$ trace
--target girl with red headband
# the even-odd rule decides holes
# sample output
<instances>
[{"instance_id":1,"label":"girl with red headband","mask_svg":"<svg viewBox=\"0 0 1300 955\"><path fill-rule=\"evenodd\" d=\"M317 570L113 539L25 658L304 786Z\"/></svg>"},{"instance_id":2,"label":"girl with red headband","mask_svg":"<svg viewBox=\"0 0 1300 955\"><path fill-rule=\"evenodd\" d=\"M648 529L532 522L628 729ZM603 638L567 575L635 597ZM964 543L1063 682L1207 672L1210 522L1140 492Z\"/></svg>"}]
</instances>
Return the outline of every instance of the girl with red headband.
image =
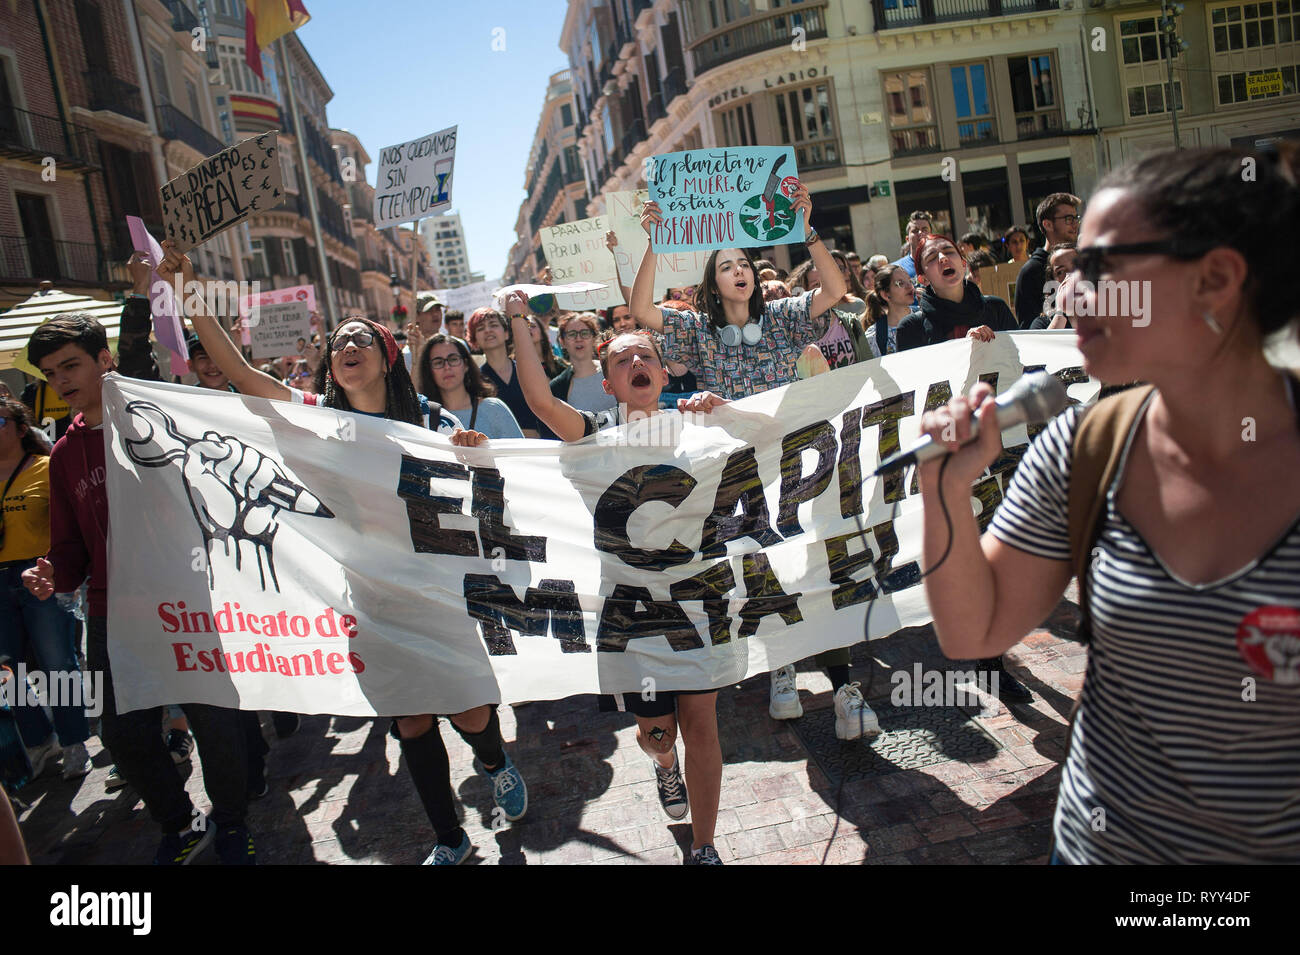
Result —
<instances>
[{"instance_id":1,"label":"girl with red headband","mask_svg":"<svg viewBox=\"0 0 1300 955\"><path fill-rule=\"evenodd\" d=\"M202 305L189 318L207 353L242 394L278 400L289 400L367 415L425 425L449 434L454 444L474 447L487 439L482 433L463 430L456 418L416 392L393 335L386 327L362 317L350 318L325 337L324 358L316 374L317 395L302 392L254 369ZM473 850L469 838L459 824L451 785L448 755L440 734L436 714L395 717L392 728L438 841L424 864L451 865L462 863ZM495 803L511 822L523 817L527 807L527 789L521 775L505 752L495 704L485 704L448 717L454 729L472 747L492 786ZM175 251L169 240L162 243L167 256L157 269L159 277L170 283L179 271L187 285L196 279L189 258Z\"/></svg>"}]
</instances>

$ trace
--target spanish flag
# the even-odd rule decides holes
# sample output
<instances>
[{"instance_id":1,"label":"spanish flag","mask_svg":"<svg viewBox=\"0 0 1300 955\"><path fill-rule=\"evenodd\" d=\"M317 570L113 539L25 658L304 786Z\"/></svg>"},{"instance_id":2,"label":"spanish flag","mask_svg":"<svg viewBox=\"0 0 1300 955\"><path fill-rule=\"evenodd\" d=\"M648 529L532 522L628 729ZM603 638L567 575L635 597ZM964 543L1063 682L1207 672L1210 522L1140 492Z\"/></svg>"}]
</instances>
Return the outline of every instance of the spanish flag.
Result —
<instances>
[{"instance_id":1,"label":"spanish flag","mask_svg":"<svg viewBox=\"0 0 1300 955\"><path fill-rule=\"evenodd\" d=\"M259 78L264 79L261 57L261 50L269 46L277 39L297 29L309 20L310 16L300 0L246 0L245 28L246 32L245 45L246 63Z\"/></svg>"}]
</instances>

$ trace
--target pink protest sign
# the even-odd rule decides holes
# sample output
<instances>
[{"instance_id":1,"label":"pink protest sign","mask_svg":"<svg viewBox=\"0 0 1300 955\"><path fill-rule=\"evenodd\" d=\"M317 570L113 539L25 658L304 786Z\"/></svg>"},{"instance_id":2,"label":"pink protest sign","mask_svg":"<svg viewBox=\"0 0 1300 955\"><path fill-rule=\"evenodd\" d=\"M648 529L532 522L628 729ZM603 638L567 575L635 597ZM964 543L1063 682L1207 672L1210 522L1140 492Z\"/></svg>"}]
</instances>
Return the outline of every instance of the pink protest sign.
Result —
<instances>
[{"instance_id":1,"label":"pink protest sign","mask_svg":"<svg viewBox=\"0 0 1300 955\"><path fill-rule=\"evenodd\" d=\"M126 216L134 250L147 253L147 259L152 271L148 292L155 336L172 354L172 373L182 375L188 373L188 353L183 329L172 286L159 277L156 268L164 256L159 243L151 236L142 220L134 216Z\"/></svg>"},{"instance_id":2,"label":"pink protest sign","mask_svg":"<svg viewBox=\"0 0 1300 955\"><path fill-rule=\"evenodd\" d=\"M290 304L296 302L305 302L309 312L313 317L311 322L314 328L318 323L316 319L316 301L314 285L303 285L271 290L240 299L240 327L242 345L251 346L252 342L250 327L256 326L258 321L254 308L264 305Z\"/></svg>"}]
</instances>

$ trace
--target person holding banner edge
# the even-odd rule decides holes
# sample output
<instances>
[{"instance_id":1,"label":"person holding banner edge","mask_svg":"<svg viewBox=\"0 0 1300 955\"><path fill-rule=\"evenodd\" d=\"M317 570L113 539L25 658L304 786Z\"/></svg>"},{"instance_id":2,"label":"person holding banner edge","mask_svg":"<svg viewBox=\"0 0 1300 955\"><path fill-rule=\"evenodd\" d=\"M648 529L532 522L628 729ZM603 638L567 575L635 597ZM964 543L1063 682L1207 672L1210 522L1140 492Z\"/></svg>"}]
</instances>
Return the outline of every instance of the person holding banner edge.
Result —
<instances>
[{"instance_id":1,"label":"person holding banner edge","mask_svg":"<svg viewBox=\"0 0 1300 955\"><path fill-rule=\"evenodd\" d=\"M713 844L723 772L716 711L717 691L660 691L649 701L634 693L617 695L618 707L632 712L637 720L637 743L654 763L659 800L666 815L673 819L684 819L689 803L692 819L692 864L723 865ZM518 358L519 381L532 410L562 441L579 441L601 429L661 413L658 398L670 378L656 342L646 333L626 333L609 340L600 358L605 390L619 402L614 408L595 413L575 408L553 393L540 362L529 355ZM526 330L528 302L522 292L511 292L502 302L517 337ZM727 402L716 394L704 392L678 401L678 410L706 413ZM684 783L675 745L679 724L685 750L687 788Z\"/></svg>"},{"instance_id":2,"label":"person holding banner edge","mask_svg":"<svg viewBox=\"0 0 1300 955\"><path fill-rule=\"evenodd\" d=\"M307 396L252 368L197 297L198 305L190 319L205 348L243 395L307 403L417 424L428 418L428 426L447 433L457 446L476 446L487 439L482 433L460 429L460 422L416 392L391 332L366 318L350 318L327 336L324 350L327 356L317 373L318 394ZM473 848L458 819L451 785L449 758L438 727L438 714L420 714L394 718L390 732L397 740L438 841L424 863L428 865L455 865L464 862ZM454 729L470 745L492 788L494 801L511 823L523 817L528 806L525 781L505 751L495 704L484 704L448 717ZM156 270L168 282L179 271L187 283L195 279L189 256L177 254L169 241L163 242L166 257Z\"/></svg>"},{"instance_id":3,"label":"person holding banner edge","mask_svg":"<svg viewBox=\"0 0 1300 955\"><path fill-rule=\"evenodd\" d=\"M790 211L804 214L805 244L822 280L819 288L795 297L766 302L749 249L717 249L709 254L695 298L701 311L680 311L653 305L653 292L657 262L652 227L664 220L658 203L646 202L640 221L649 239L634 282L630 303L633 317L642 326L665 335L665 359L679 361L696 374L700 387L730 399L742 398L797 381L796 364L804 348L819 341L827 332L831 308L845 296L848 285L835 260L811 225L812 199L805 183L799 183ZM837 737L851 739L879 733L879 722L861 695L859 684L851 682L851 651L846 647L817 654L817 662L828 670L834 693ZM769 713L773 719L795 719L804 715L797 690L795 665L789 664L771 672Z\"/></svg>"}]
</instances>

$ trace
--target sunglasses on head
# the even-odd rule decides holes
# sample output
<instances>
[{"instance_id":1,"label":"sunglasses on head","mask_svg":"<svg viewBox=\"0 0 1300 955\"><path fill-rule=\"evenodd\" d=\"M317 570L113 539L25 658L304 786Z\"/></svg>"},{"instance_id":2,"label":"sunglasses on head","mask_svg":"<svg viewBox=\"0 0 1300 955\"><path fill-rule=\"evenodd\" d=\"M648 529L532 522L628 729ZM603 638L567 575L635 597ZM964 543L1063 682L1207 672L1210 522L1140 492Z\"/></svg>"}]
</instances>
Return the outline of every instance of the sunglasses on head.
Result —
<instances>
[{"instance_id":1,"label":"sunglasses on head","mask_svg":"<svg viewBox=\"0 0 1300 955\"><path fill-rule=\"evenodd\" d=\"M335 352L343 350L350 341L359 348L367 348L374 342L375 336L370 330L360 330L354 332L335 336L330 349Z\"/></svg>"}]
</instances>

